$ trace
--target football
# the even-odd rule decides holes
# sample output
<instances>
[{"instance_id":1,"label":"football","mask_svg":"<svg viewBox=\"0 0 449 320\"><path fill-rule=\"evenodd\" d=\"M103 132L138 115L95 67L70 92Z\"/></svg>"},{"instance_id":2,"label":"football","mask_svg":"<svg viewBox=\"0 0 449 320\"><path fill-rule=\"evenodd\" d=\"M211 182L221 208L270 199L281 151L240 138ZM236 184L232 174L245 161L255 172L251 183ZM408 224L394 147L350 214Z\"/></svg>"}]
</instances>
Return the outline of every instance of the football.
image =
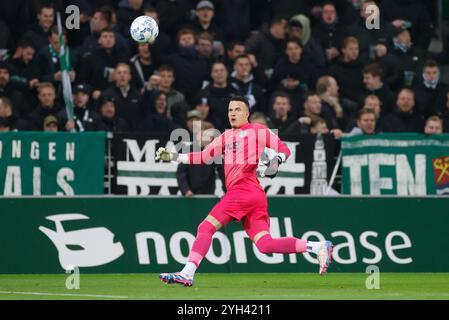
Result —
<instances>
[{"instance_id":1,"label":"football","mask_svg":"<svg viewBox=\"0 0 449 320\"><path fill-rule=\"evenodd\" d=\"M131 25L130 30L131 37L137 42L142 43L150 43L154 42L159 32L159 28L157 22L152 18L148 16L140 16L134 20Z\"/></svg>"}]
</instances>

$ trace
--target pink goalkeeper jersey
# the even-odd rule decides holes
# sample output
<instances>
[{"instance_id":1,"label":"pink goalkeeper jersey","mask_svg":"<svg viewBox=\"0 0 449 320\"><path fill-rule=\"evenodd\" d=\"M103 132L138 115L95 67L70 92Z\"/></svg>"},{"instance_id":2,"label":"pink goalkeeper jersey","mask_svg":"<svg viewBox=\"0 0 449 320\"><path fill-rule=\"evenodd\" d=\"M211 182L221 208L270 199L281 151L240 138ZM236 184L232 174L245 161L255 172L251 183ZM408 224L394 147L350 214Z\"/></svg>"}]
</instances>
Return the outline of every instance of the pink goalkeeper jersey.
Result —
<instances>
[{"instance_id":1,"label":"pink goalkeeper jersey","mask_svg":"<svg viewBox=\"0 0 449 320\"><path fill-rule=\"evenodd\" d=\"M278 153L284 153L287 159L290 154L289 148L276 135L263 125L248 123L240 128L227 130L218 137L213 140L202 152L193 152L188 154L188 163L195 164L211 163L214 158L222 155L223 159L227 191L238 185L253 185L261 188L260 184L257 178L257 169L259 160L266 146L267 147L274 150Z\"/></svg>"}]
</instances>

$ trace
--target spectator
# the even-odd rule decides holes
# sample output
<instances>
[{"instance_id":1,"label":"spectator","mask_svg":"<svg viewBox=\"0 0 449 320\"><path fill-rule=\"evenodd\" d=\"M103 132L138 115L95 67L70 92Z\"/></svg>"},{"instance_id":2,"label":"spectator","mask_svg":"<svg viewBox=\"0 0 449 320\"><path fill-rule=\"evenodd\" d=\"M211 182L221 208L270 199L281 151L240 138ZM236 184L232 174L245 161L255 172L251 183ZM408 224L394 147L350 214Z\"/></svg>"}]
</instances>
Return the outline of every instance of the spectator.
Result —
<instances>
[{"instance_id":1,"label":"spectator","mask_svg":"<svg viewBox=\"0 0 449 320\"><path fill-rule=\"evenodd\" d=\"M205 97L201 97L195 104L195 110L199 112L199 117L201 121L207 121L213 123L210 121L210 107L208 101L209 100Z\"/></svg>"},{"instance_id":2,"label":"spectator","mask_svg":"<svg viewBox=\"0 0 449 320\"><path fill-rule=\"evenodd\" d=\"M326 61L320 42L312 36L311 32L310 21L306 16L300 14L292 17L289 22L289 36L296 39L300 40L304 47L303 54L303 59L306 64L310 66L313 71L313 79L315 80L324 73L325 69Z\"/></svg>"},{"instance_id":3,"label":"spectator","mask_svg":"<svg viewBox=\"0 0 449 320\"><path fill-rule=\"evenodd\" d=\"M366 96L370 95L374 95L378 96L382 104L384 112L391 112L395 103L395 97L393 92L389 88L382 80L383 76L383 72L381 68L378 64L368 64L363 69L363 81L365 88L360 100L363 101Z\"/></svg>"},{"instance_id":4,"label":"spectator","mask_svg":"<svg viewBox=\"0 0 449 320\"><path fill-rule=\"evenodd\" d=\"M252 112L257 111L267 113L266 110L264 94L261 87L255 82L254 77L252 73L252 66L248 55L243 55L236 58L234 65L234 71L232 72L230 81L232 86L239 94L244 96L248 99L250 106L250 111Z\"/></svg>"},{"instance_id":5,"label":"spectator","mask_svg":"<svg viewBox=\"0 0 449 320\"><path fill-rule=\"evenodd\" d=\"M156 92L152 95L145 94L143 100L142 99L141 114L140 120L136 127L136 132L153 132L168 135L175 127L172 121L168 116L167 103L167 97L165 93L161 92Z\"/></svg>"},{"instance_id":6,"label":"spectator","mask_svg":"<svg viewBox=\"0 0 449 320\"><path fill-rule=\"evenodd\" d=\"M103 96L99 100L99 114L101 119L100 126L100 130L114 133L121 132L130 132L129 127L127 123L124 119L117 116L115 103L115 99L113 97Z\"/></svg>"},{"instance_id":7,"label":"spectator","mask_svg":"<svg viewBox=\"0 0 449 320\"><path fill-rule=\"evenodd\" d=\"M227 42L232 41L244 41L249 36L251 28L250 23L250 2L246 0L236 0L232 1L215 1L217 24L222 28L224 36L224 40ZM236 19L236 13L238 13L238 19Z\"/></svg>"},{"instance_id":8,"label":"spectator","mask_svg":"<svg viewBox=\"0 0 449 320\"><path fill-rule=\"evenodd\" d=\"M440 82L440 69L435 60L427 60L424 64L422 75L422 77L418 78L414 85L413 90L415 93L417 112L425 116L435 115L440 111L444 109L445 95L447 90L447 86Z\"/></svg>"},{"instance_id":9,"label":"spectator","mask_svg":"<svg viewBox=\"0 0 449 320\"><path fill-rule=\"evenodd\" d=\"M286 41L285 56L281 57L274 69L273 75L271 79L273 90L282 90L289 94L293 105L299 105L305 92L316 82L312 75L312 70L308 64L303 60L303 46L299 40L292 38Z\"/></svg>"},{"instance_id":10,"label":"spectator","mask_svg":"<svg viewBox=\"0 0 449 320\"><path fill-rule=\"evenodd\" d=\"M281 92L275 92L273 95L272 115L271 118L272 128L278 130L279 134L283 134L285 130L293 123L296 121L297 117L291 113L291 107L290 98L288 94Z\"/></svg>"},{"instance_id":11,"label":"spectator","mask_svg":"<svg viewBox=\"0 0 449 320\"><path fill-rule=\"evenodd\" d=\"M95 11L90 21L90 29L91 33L83 40L82 50L82 54L85 55L93 52L100 47L98 42L102 30L111 29L114 34L116 46L117 50L123 53L128 56L130 53L130 48L128 40L120 33L112 29L113 23L114 8L107 6L105 6Z\"/></svg>"},{"instance_id":12,"label":"spectator","mask_svg":"<svg viewBox=\"0 0 449 320\"><path fill-rule=\"evenodd\" d=\"M381 128L383 132L415 132L422 133L424 126L424 120L423 116L418 113L414 111L415 103L415 99L414 94L412 90L407 88L403 88L398 94L396 104L397 108L394 109L394 111L386 115L383 119Z\"/></svg>"},{"instance_id":13,"label":"spectator","mask_svg":"<svg viewBox=\"0 0 449 320\"><path fill-rule=\"evenodd\" d=\"M98 41L100 48L96 49L93 53L87 56L83 60L77 81L90 84L94 87L93 99L97 100L102 93L114 80L114 69L118 63L128 61L127 56L123 54L117 49L114 32L110 29L103 29L100 33Z\"/></svg>"},{"instance_id":14,"label":"spectator","mask_svg":"<svg viewBox=\"0 0 449 320\"><path fill-rule=\"evenodd\" d=\"M56 101L56 93L54 85L50 82L43 82L37 87L39 104L34 110L34 111L27 116L27 120L26 129L32 131L38 131L43 130L44 124L44 120L47 116L52 115L56 118L60 108Z\"/></svg>"},{"instance_id":15,"label":"spectator","mask_svg":"<svg viewBox=\"0 0 449 320\"><path fill-rule=\"evenodd\" d=\"M322 111L324 115L328 118L336 119L339 128L346 128L348 120L352 118L355 114L357 109L357 104L347 99L341 99L340 97L338 84L335 78L326 75L319 78L316 85L316 90L322 102Z\"/></svg>"},{"instance_id":16,"label":"spectator","mask_svg":"<svg viewBox=\"0 0 449 320\"><path fill-rule=\"evenodd\" d=\"M211 164L197 164L193 165L179 164L177 170L176 175L180 191L184 197L190 197L199 194L209 194L211 195L215 193L216 181L217 172L223 182L224 180L224 176L223 165L213 163ZM212 124L208 122L201 122L201 132L194 136L194 140L201 145L201 149L203 149L212 141L213 137L212 131L214 128Z\"/></svg>"},{"instance_id":17,"label":"spectator","mask_svg":"<svg viewBox=\"0 0 449 320\"><path fill-rule=\"evenodd\" d=\"M282 18L274 18L268 26L264 26L246 40L245 45L247 53L254 54L258 65L264 72L267 79L270 79L276 62L282 54L284 46L284 39L286 38L287 30L287 21Z\"/></svg>"},{"instance_id":18,"label":"spectator","mask_svg":"<svg viewBox=\"0 0 449 320\"><path fill-rule=\"evenodd\" d=\"M31 110L25 99L23 95L19 90L15 89L13 85L10 80L10 66L4 62L0 62L0 98L5 97L9 98L12 104L12 109L14 117L23 117L27 115Z\"/></svg>"},{"instance_id":19,"label":"spectator","mask_svg":"<svg viewBox=\"0 0 449 320\"><path fill-rule=\"evenodd\" d=\"M356 104L363 90L362 75L362 71L363 65L359 58L359 42L356 38L349 36L343 41L342 50L342 55L334 65L329 70L329 74L335 78L340 88L341 97L348 99Z\"/></svg>"},{"instance_id":20,"label":"spectator","mask_svg":"<svg viewBox=\"0 0 449 320\"><path fill-rule=\"evenodd\" d=\"M196 17L195 21L193 25L193 30L198 34L206 32L212 35L213 39L215 39L214 45L216 48L220 48L220 52L223 52L223 44L222 46L223 37L221 29L216 25L214 20L215 12L215 8L212 2L205 0L203 0L197 3L196 10Z\"/></svg>"},{"instance_id":21,"label":"spectator","mask_svg":"<svg viewBox=\"0 0 449 320\"><path fill-rule=\"evenodd\" d=\"M89 104L91 90L88 85L84 84L78 84L73 90L73 99L74 105L73 116L73 120L69 120L67 115L67 111L64 109L59 112L58 117L59 121L66 131L77 131L75 132L94 131L101 130L100 118L96 112L92 111Z\"/></svg>"},{"instance_id":22,"label":"spectator","mask_svg":"<svg viewBox=\"0 0 449 320\"><path fill-rule=\"evenodd\" d=\"M424 133L427 134L442 134L443 132L443 123L442 119L437 116L431 116L427 118L424 129Z\"/></svg>"},{"instance_id":23,"label":"spectator","mask_svg":"<svg viewBox=\"0 0 449 320\"><path fill-rule=\"evenodd\" d=\"M420 64L423 57L423 52L413 46L410 35L409 31L406 29L400 29L396 34L393 40L393 46L391 50L390 50L397 68L396 72L399 73L401 81L399 84L401 86L412 86L413 82L416 81L415 76Z\"/></svg>"},{"instance_id":24,"label":"spectator","mask_svg":"<svg viewBox=\"0 0 449 320\"><path fill-rule=\"evenodd\" d=\"M140 92L135 88L131 87L131 67L126 63L118 63L113 73L114 77L114 84L110 86L104 91L103 95L114 97L115 101L117 115L120 117L125 119L132 129L139 120L139 111L141 100Z\"/></svg>"},{"instance_id":25,"label":"spectator","mask_svg":"<svg viewBox=\"0 0 449 320\"><path fill-rule=\"evenodd\" d=\"M363 108L358 112L357 119L357 127L356 127L348 134L352 135L356 135L360 134L369 135L376 134L376 120L377 122L376 113L372 110L367 108Z\"/></svg>"},{"instance_id":26,"label":"spectator","mask_svg":"<svg viewBox=\"0 0 449 320\"><path fill-rule=\"evenodd\" d=\"M187 97L187 102L191 104L194 96L198 93L202 86L203 82L207 77L208 72L208 68L207 64L204 60L199 58L195 45L195 36L192 29L184 28L177 33L178 50L176 53L168 57L166 63L172 66L176 75L175 88Z\"/></svg>"},{"instance_id":27,"label":"spectator","mask_svg":"<svg viewBox=\"0 0 449 320\"><path fill-rule=\"evenodd\" d=\"M50 30L54 23L55 17L55 12L53 4L48 3L44 3L39 6L37 14L37 23L32 25L28 31L23 35L23 38L29 40L33 43L33 46L38 52L49 44Z\"/></svg>"},{"instance_id":28,"label":"spectator","mask_svg":"<svg viewBox=\"0 0 449 320\"><path fill-rule=\"evenodd\" d=\"M18 42L15 53L10 61L9 59L9 64L11 67L11 81L19 87L23 93L30 94L29 89L35 84L30 82L32 74L32 62L36 52L32 44L29 40L23 39Z\"/></svg>"},{"instance_id":29,"label":"spectator","mask_svg":"<svg viewBox=\"0 0 449 320\"><path fill-rule=\"evenodd\" d=\"M199 58L206 62L206 63L209 69L210 68L215 58L213 43L214 43L214 38L209 33L205 32L198 34L196 38L196 48L198 55Z\"/></svg>"},{"instance_id":30,"label":"spectator","mask_svg":"<svg viewBox=\"0 0 449 320\"><path fill-rule=\"evenodd\" d=\"M53 115L49 115L45 117L43 121L43 125L42 130L48 132L57 132L59 131L58 127L59 125L57 117L56 117Z\"/></svg>"},{"instance_id":31,"label":"spectator","mask_svg":"<svg viewBox=\"0 0 449 320\"><path fill-rule=\"evenodd\" d=\"M246 51L244 43L239 41L234 41L229 43L226 49L226 51L225 62L229 73L232 73L234 66L235 60L238 56L245 55Z\"/></svg>"},{"instance_id":32,"label":"spectator","mask_svg":"<svg viewBox=\"0 0 449 320\"><path fill-rule=\"evenodd\" d=\"M363 1L359 12L360 16L357 21L347 27L347 34L358 39L361 60L366 62L369 58L373 59L375 56L372 54L377 51L380 53L385 54L386 50L394 35L395 29L390 23L387 23L379 17L380 23L379 28L369 29L367 27L367 19L371 16L371 11L366 9L369 6L377 5L374 0L367 1Z\"/></svg>"},{"instance_id":33,"label":"spectator","mask_svg":"<svg viewBox=\"0 0 449 320\"><path fill-rule=\"evenodd\" d=\"M429 46L433 32L433 25L428 10L423 4L418 1L412 0L390 0L381 2L381 10L383 18L390 23L396 28L408 29L411 35L414 44L421 49L426 50Z\"/></svg>"},{"instance_id":34,"label":"spectator","mask_svg":"<svg viewBox=\"0 0 449 320\"><path fill-rule=\"evenodd\" d=\"M210 84L200 92L200 97L206 98L207 102L210 107L210 116L209 121L211 121L218 130L222 131L227 128L229 128L228 113L228 108L229 100L233 94L237 93L236 89L228 83L228 73L225 64L222 62L218 61L212 64L211 73L212 83Z\"/></svg>"},{"instance_id":35,"label":"spectator","mask_svg":"<svg viewBox=\"0 0 449 320\"><path fill-rule=\"evenodd\" d=\"M147 85L147 89L150 94L155 94L158 92L162 92L166 94L167 100L167 105L169 117L172 118L175 123L182 126L183 123L185 123L185 114L189 108L185 99L184 94L177 90L173 88L173 84L175 81L175 73L173 68L169 65L161 65L156 73L151 76Z\"/></svg>"},{"instance_id":36,"label":"spectator","mask_svg":"<svg viewBox=\"0 0 449 320\"><path fill-rule=\"evenodd\" d=\"M329 129L338 129L338 122L336 118L329 114L324 113L322 109L322 103L321 99L317 93L313 92L308 92L305 97L305 99L302 112L299 114L303 115L300 117L309 117L312 121L317 117L323 118L326 122Z\"/></svg>"},{"instance_id":37,"label":"spectator","mask_svg":"<svg viewBox=\"0 0 449 320\"><path fill-rule=\"evenodd\" d=\"M38 80L38 82L52 82L59 92L59 88L61 84L62 74L60 70L60 61L59 57L60 53L59 40L59 35L57 27L53 26L50 31L49 41L50 45L42 49L37 55L33 64L33 78ZM72 56L67 44L66 30L63 28L63 42L64 48L69 56L69 75L72 82L75 80L76 74L72 67L73 63Z\"/></svg>"},{"instance_id":38,"label":"spectator","mask_svg":"<svg viewBox=\"0 0 449 320\"><path fill-rule=\"evenodd\" d=\"M334 2L325 2L322 7L321 20L319 24L315 26L312 30L312 35L319 41L322 48L328 64L334 62L340 54L340 47L343 41L346 36L346 27L342 25L338 18L336 8Z\"/></svg>"},{"instance_id":39,"label":"spectator","mask_svg":"<svg viewBox=\"0 0 449 320\"><path fill-rule=\"evenodd\" d=\"M168 34L163 30L159 27L159 32L157 37L151 45L151 52L153 60L155 65L159 65L162 64L162 57L167 56L171 54L173 50L173 45L171 40ZM159 24L159 13L154 7L148 6L144 10L144 15L148 16L152 18Z\"/></svg>"},{"instance_id":40,"label":"spectator","mask_svg":"<svg viewBox=\"0 0 449 320\"><path fill-rule=\"evenodd\" d=\"M137 45L138 53L129 60L132 66L132 86L139 90L143 92L148 80L155 70L155 65L152 58L152 54L148 43L140 43Z\"/></svg>"}]
</instances>

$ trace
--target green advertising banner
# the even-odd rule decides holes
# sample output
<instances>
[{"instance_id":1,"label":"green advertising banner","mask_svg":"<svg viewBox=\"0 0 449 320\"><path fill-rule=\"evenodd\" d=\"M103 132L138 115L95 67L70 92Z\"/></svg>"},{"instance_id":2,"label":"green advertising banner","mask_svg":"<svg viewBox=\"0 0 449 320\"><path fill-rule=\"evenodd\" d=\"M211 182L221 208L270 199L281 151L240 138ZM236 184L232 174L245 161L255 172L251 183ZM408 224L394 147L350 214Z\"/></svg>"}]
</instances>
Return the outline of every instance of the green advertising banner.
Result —
<instances>
[{"instance_id":1,"label":"green advertising banner","mask_svg":"<svg viewBox=\"0 0 449 320\"><path fill-rule=\"evenodd\" d=\"M212 198L126 197L59 197L27 198L0 198L0 245L0 274L53 273L63 273L72 266L78 266L81 272L92 273L149 273L178 271L187 258L195 237L198 224L204 219L218 199ZM449 198L441 197L405 198L389 197L378 198L338 197L327 198L309 197L285 197L269 198L269 210L271 218L271 232L273 237L294 236L310 240L330 239L335 245L332 264L329 272L364 272L368 266L374 265L384 272L449 272L449 264L447 227L449 223ZM213 245L202 263L200 272L318 272L318 266L314 256L307 254L261 254L248 238L240 223L232 223L214 235Z\"/></svg>"},{"instance_id":2,"label":"green advertising banner","mask_svg":"<svg viewBox=\"0 0 449 320\"><path fill-rule=\"evenodd\" d=\"M0 137L0 195L11 196L34 195L71 195L104 194L104 155L106 136L105 132L74 133L54 132L1 132Z\"/></svg>"},{"instance_id":3,"label":"green advertising banner","mask_svg":"<svg viewBox=\"0 0 449 320\"><path fill-rule=\"evenodd\" d=\"M373 136L362 135L342 138L342 193L353 195L409 195L413 196L434 195L449 195L449 134L434 135L412 134L381 134Z\"/></svg>"}]
</instances>

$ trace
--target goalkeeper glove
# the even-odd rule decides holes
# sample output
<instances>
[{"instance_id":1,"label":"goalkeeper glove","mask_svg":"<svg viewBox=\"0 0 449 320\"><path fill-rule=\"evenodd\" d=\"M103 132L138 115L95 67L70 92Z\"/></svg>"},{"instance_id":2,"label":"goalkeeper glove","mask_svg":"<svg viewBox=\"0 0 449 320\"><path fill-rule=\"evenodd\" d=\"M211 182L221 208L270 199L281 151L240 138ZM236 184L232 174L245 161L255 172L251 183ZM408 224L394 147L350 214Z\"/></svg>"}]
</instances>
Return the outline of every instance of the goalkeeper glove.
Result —
<instances>
[{"instance_id":1,"label":"goalkeeper glove","mask_svg":"<svg viewBox=\"0 0 449 320\"><path fill-rule=\"evenodd\" d=\"M167 162L176 161L179 155L179 154L175 152L171 152L166 149L166 148L161 147L156 151L156 155L155 160L157 161L162 160L163 162Z\"/></svg>"},{"instance_id":2,"label":"goalkeeper glove","mask_svg":"<svg viewBox=\"0 0 449 320\"><path fill-rule=\"evenodd\" d=\"M267 167L262 173L261 176L264 177L274 178L277 174L278 173L279 165L283 162L282 158L278 155L272 159L271 160L264 163Z\"/></svg>"}]
</instances>

